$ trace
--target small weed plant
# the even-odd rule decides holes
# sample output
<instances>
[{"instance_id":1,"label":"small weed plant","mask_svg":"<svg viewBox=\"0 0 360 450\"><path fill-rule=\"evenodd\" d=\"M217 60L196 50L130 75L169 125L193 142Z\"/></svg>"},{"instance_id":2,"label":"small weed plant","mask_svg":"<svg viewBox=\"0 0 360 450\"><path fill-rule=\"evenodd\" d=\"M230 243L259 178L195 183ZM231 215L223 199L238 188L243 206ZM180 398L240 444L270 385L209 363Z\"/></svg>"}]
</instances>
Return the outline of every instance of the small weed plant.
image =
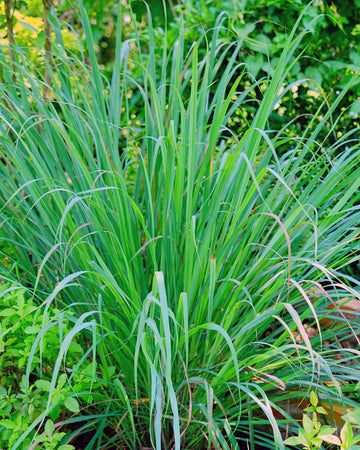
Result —
<instances>
[{"instance_id":1,"label":"small weed plant","mask_svg":"<svg viewBox=\"0 0 360 450\"><path fill-rule=\"evenodd\" d=\"M345 422L340 431L339 438L335 435L338 429L337 427L333 427L322 425L318 415L326 415L327 411L322 407L318 405L319 399L313 390L310 395L311 406L304 409L309 414L304 414L302 422L303 427L298 430L298 436L291 437L285 440L285 444L295 446L302 446L302 448L309 450L321 449L324 442L333 445L337 448L344 450L360 450L360 445L356 445L360 442L360 435L354 435L354 427L358 428L360 425L360 409L355 410L353 413L343 416Z\"/></svg>"},{"instance_id":2,"label":"small weed plant","mask_svg":"<svg viewBox=\"0 0 360 450\"><path fill-rule=\"evenodd\" d=\"M2 284L0 288L0 296L2 308L0 312L0 336L1 340L0 353L0 424L2 431L0 438L0 448L10 448L46 410L49 417L45 425L44 433L37 435L36 442L43 442L46 448L69 450L72 446L63 445L59 447L58 442L67 433L54 431L54 427L67 415L79 413L81 404L85 407L104 398L99 390L102 381L93 379L94 365L87 363L82 345L72 339L67 351L66 362L63 366L61 375L57 378L55 386L52 386L51 380L53 369L61 347L61 336L68 336L74 316L71 312L64 314L62 323L52 319L52 313L58 320L60 312L54 309L49 317L45 318L42 311L26 295L26 289ZM24 442L24 448L30 448L35 431ZM43 328L48 328L46 335L40 334ZM28 380L31 372L31 381ZM31 360L31 366L27 363Z\"/></svg>"}]
</instances>

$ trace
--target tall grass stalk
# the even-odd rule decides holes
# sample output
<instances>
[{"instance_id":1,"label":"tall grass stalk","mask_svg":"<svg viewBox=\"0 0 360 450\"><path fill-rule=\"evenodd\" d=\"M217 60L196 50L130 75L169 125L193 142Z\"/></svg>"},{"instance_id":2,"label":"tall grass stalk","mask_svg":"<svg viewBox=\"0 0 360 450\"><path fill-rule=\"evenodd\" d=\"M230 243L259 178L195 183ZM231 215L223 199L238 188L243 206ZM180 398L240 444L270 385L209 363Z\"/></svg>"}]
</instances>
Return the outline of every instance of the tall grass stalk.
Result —
<instances>
[{"instance_id":1,"label":"tall grass stalk","mask_svg":"<svg viewBox=\"0 0 360 450\"><path fill-rule=\"evenodd\" d=\"M341 348L335 338L337 328L320 330L320 321L331 313L325 307L345 294L359 299L357 280L347 280L342 271L358 249L360 150L353 131L339 138L335 144L317 141L321 129L335 130L330 120L346 93L346 88L329 108L327 98L303 136L291 137L283 130L268 130L268 119L276 104L281 103L288 69L293 62L299 38L293 30L272 79L249 83L246 90L239 89L247 75L239 56L241 42L220 43L227 18L220 16L214 29L187 49L181 33L173 48L157 48L150 19L146 43L138 36L135 44L117 37L113 76L106 81L97 62L88 18L80 1L80 14L87 40L88 58L84 61L67 54L58 41L55 46L50 84L20 51L17 56L18 84L13 85L8 56L0 52L2 78L0 111L1 127L0 238L14 251L12 271L3 270L3 277L24 286L47 314L55 305L62 308L65 321L68 308L79 314L71 332L66 336L53 372L53 388L70 342L78 334L88 335L90 352L85 358L97 360L96 376L107 381L109 402L95 405L68 421L89 423L94 435L86 448L174 448L242 448L246 439L251 447L264 441L268 447L282 448L285 427L293 427L292 412L285 405L302 401L312 387L324 398L351 406L354 402L345 396L341 388L359 377L358 350ZM252 102L258 109L249 127L236 136L228 126L229 119ZM145 117L141 134L129 124L133 98L137 98L136 110ZM26 434L40 427L48 411L13 446L20 449ZM308 324L318 329L318 334L310 339L305 329ZM49 102L43 101L44 88L49 90ZM253 92L262 93L261 101L254 99ZM28 378L33 368L31 357L28 364ZM318 293L315 297L308 292L316 286ZM359 332L357 323L353 324L354 334Z\"/></svg>"}]
</instances>

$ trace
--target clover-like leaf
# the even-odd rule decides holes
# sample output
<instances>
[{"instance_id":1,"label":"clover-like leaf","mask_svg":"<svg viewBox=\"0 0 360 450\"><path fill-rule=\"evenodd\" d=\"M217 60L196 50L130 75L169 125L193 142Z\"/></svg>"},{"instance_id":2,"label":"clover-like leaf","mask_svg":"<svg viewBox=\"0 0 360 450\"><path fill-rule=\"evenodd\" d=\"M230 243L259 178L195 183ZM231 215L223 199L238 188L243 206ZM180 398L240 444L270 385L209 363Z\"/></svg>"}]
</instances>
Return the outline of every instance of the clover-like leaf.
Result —
<instances>
[{"instance_id":1,"label":"clover-like leaf","mask_svg":"<svg viewBox=\"0 0 360 450\"><path fill-rule=\"evenodd\" d=\"M323 441L322 439L318 437L314 437L312 440L313 445L314 445L318 448L320 448Z\"/></svg>"},{"instance_id":2,"label":"clover-like leaf","mask_svg":"<svg viewBox=\"0 0 360 450\"><path fill-rule=\"evenodd\" d=\"M314 425L312 421L307 415L303 415L303 427L306 433L310 435L314 432Z\"/></svg>"},{"instance_id":3,"label":"clover-like leaf","mask_svg":"<svg viewBox=\"0 0 360 450\"><path fill-rule=\"evenodd\" d=\"M0 421L0 426L2 426L6 428L7 429L14 429L16 426L14 422L12 420L8 419L5 419Z\"/></svg>"},{"instance_id":4,"label":"clover-like leaf","mask_svg":"<svg viewBox=\"0 0 360 450\"><path fill-rule=\"evenodd\" d=\"M311 391L310 396L310 401L312 405L316 408L318 404L318 398L315 392L313 391Z\"/></svg>"},{"instance_id":5,"label":"clover-like leaf","mask_svg":"<svg viewBox=\"0 0 360 450\"><path fill-rule=\"evenodd\" d=\"M46 422L45 427L45 432L49 438L50 437L53 435L54 429L54 424L52 420L48 419Z\"/></svg>"},{"instance_id":6,"label":"clover-like leaf","mask_svg":"<svg viewBox=\"0 0 360 450\"><path fill-rule=\"evenodd\" d=\"M83 351L83 350L80 344L79 345L76 341L72 341L69 347L69 352L80 353L84 352Z\"/></svg>"},{"instance_id":7,"label":"clover-like leaf","mask_svg":"<svg viewBox=\"0 0 360 450\"><path fill-rule=\"evenodd\" d=\"M62 391L60 391L57 389L55 389L52 398L51 403L54 405L62 401L65 397L65 396Z\"/></svg>"},{"instance_id":8,"label":"clover-like leaf","mask_svg":"<svg viewBox=\"0 0 360 450\"><path fill-rule=\"evenodd\" d=\"M96 362L91 362L86 366L82 372L87 375L88 375L92 376L94 372L96 372L97 365ZM112 368L115 369L111 372L115 372L115 370L116 368L114 366L110 366L107 368L111 370Z\"/></svg>"},{"instance_id":9,"label":"clover-like leaf","mask_svg":"<svg viewBox=\"0 0 360 450\"><path fill-rule=\"evenodd\" d=\"M349 422L345 422L340 432L340 437L342 442L347 446L351 445L353 438L354 437L352 428Z\"/></svg>"},{"instance_id":10,"label":"clover-like leaf","mask_svg":"<svg viewBox=\"0 0 360 450\"><path fill-rule=\"evenodd\" d=\"M360 408L358 408L353 411L343 416L342 415L343 420L348 421L355 424L360 424Z\"/></svg>"},{"instance_id":11,"label":"clover-like leaf","mask_svg":"<svg viewBox=\"0 0 360 450\"><path fill-rule=\"evenodd\" d=\"M50 391L51 383L49 381L45 380L36 380L35 382L35 386L39 389L44 390L42 391L48 392Z\"/></svg>"},{"instance_id":12,"label":"clover-like leaf","mask_svg":"<svg viewBox=\"0 0 360 450\"><path fill-rule=\"evenodd\" d=\"M24 329L25 334L35 334L39 333L40 329L40 326L36 325L31 325L33 326L29 326Z\"/></svg>"},{"instance_id":13,"label":"clover-like leaf","mask_svg":"<svg viewBox=\"0 0 360 450\"><path fill-rule=\"evenodd\" d=\"M50 416L52 420L56 420L59 416L61 412L61 407L58 405L57 405L49 412L49 416Z\"/></svg>"},{"instance_id":14,"label":"clover-like leaf","mask_svg":"<svg viewBox=\"0 0 360 450\"><path fill-rule=\"evenodd\" d=\"M327 415L327 411L322 407L320 406L316 408L316 412L321 413L319 414Z\"/></svg>"},{"instance_id":15,"label":"clover-like leaf","mask_svg":"<svg viewBox=\"0 0 360 450\"><path fill-rule=\"evenodd\" d=\"M60 389L64 386L67 380L67 377L65 373L64 373L59 376L57 384L57 388Z\"/></svg>"},{"instance_id":16,"label":"clover-like leaf","mask_svg":"<svg viewBox=\"0 0 360 450\"><path fill-rule=\"evenodd\" d=\"M341 440L337 437L333 435L319 435L318 437L326 442L340 446L342 445Z\"/></svg>"},{"instance_id":17,"label":"clover-like leaf","mask_svg":"<svg viewBox=\"0 0 360 450\"><path fill-rule=\"evenodd\" d=\"M65 400L64 404L66 408L70 411L74 413L78 413L80 410L79 403L76 398L72 397L67 397Z\"/></svg>"},{"instance_id":18,"label":"clover-like leaf","mask_svg":"<svg viewBox=\"0 0 360 450\"><path fill-rule=\"evenodd\" d=\"M58 432L56 433L52 436L52 438L53 442L57 442L61 441L61 439L67 434L64 432Z\"/></svg>"},{"instance_id":19,"label":"clover-like leaf","mask_svg":"<svg viewBox=\"0 0 360 450\"><path fill-rule=\"evenodd\" d=\"M17 313L13 308L7 308L0 311L0 316L2 317L6 317L14 315L18 314Z\"/></svg>"},{"instance_id":20,"label":"clover-like leaf","mask_svg":"<svg viewBox=\"0 0 360 450\"><path fill-rule=\"evenodd\" d=\"M337 429L336 427L324 426L322 426L319 432L319 435L330 435L334 434L334 433Z\"/></svg>"},{"instance_id":21,"label":"clover-like leaf","mask_svg":"<svg viewBox=\"0 0 360 450\"><path fill-rule=\"evenodd\" d=\"M302 444L302 443L301 439L297 436L287 438L284 442L284 444L289 445L298 445Z\"/></svg>"},{"instance_id":22,"label":"clover-like leaf","mask_svg":"<svg viewBox=\"0 0 360 450\"><path fill-rule=\"evenodd\" d=\"M7 392L5 388L2 386L0 386L0 400L5 397L7 396Z\"/></svg>"},{"instance_id":23,"label":"clover-like leaf","mask_svg":"<svg viewBox=\"0 0 360 450\"><path fill-rule=\"evenodd\" d=\"M304 430L300 428L299 431L299 435L300 443L304 445L304 446L308 446L311 445L311 442L306 433L305 430Z\"/></svg>"}]
</instances>

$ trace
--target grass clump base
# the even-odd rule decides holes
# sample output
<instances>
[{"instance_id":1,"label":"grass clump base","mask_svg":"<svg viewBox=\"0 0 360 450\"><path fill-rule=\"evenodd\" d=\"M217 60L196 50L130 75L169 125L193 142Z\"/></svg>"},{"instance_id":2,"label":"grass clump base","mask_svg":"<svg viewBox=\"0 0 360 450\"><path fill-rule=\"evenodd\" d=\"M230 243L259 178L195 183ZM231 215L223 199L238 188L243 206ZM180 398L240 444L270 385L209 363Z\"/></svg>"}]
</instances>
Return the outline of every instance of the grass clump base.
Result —
<instances>
[{"instance_id":1,"label":"grass clump base","mask_svg":"<svg viewBox=\"0 0 360 450\"><path fill-rule=\"evenodd\" d=\"M28 356L23 393L29 395L32 381L46 387L47 403L28 428L20 433L12 448L20 448L30 435L34 444L39 434L66 429L60 445L71 445L77 435L91 432L86 448L242 448L246 440L251 449L262 443L269 448L283 448L286 431L295 429L293 408L313 389L330 403L356 406L350 381L359 378L358 323L341 312L337 315L326 307L344 298L359 299L358 282L342 272L356 255L360 172L358 143L353 129L333 143L333 113L351 86L346 87L330 107L326 99L302 136L288 137L285 129L271 131L266 124L276 105L281 103L288 74L300 37L292 31L272 78L248 83L245 90L240 89L242 79L248 77L237 56L241 42L221 43L225 17L220 16L214 29L187 49L181 33L172 50L155 48L150 19L146 45L136 38L136 54L119 31L112 80L103 78L95 56L89 22L80 2L80 11L89 51L88 59L78 60L61 46L61 31L57 29L49 98L43 99L45 81L20 52L16 55L18 83L14 85L5 53L0 54L3 79L1 90L1 239L11 251L1 277L24 290L41 311L43 324ZM70 371L66 365L71 344L78 336L89 345L81 360L87 367L86 395L102 392L101 400L87 402L83 394L75 389L75 376L85 372L78 364ZM45 375L37 368L42 343L54 325L59 328L59 347L52 370ZM65 377L73 394L69 396L74 415L60 423L47 422L53 408L68 397L53 399ZM251 104L257 111L240 135L234 134L228 121ZM135 102L141 112L136 130L129 125ZM350 330L356 342L350 349L341 345ZM331 318L334 328L322 327L323 320ZM326 129L330 141L316 140ZM316 330L310 337L308 327Z\"/></svg>"}]
</instances>

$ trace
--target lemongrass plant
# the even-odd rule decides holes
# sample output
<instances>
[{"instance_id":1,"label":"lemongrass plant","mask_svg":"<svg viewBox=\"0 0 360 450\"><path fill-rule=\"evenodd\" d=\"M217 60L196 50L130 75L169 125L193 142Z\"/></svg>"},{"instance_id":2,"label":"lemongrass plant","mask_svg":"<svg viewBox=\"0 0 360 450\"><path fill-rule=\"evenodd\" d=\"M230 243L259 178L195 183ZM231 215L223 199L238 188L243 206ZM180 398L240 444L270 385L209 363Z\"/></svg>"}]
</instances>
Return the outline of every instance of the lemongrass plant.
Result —
<instances>
[{"instance_id":1,"label":"lemongrass plant","mask_svg":"<svg viewBox=\"0 0 360 450\"><path fill-rule=\"evenodd\" d=\"M12 447L17 450L34 429L40 433L52 406L51 400L59 375L65 370L72 384L72 373L66 370L66 353L71 340L80 334L89 340L89 351L83 359L97 362L92 377L107 381L106 399L89 407L84 404L81 413L57 425L69 432L63 442L70 444L79 433L91 434L86 448L223 449L253 447L262 443L268 448L282 448L287 430L295 428L291 405L298 405L315 388L321 398L348 406L355 402L344 394L352 380L359 377L357 348L341 348L342 335L337 327L322 329L320 321L331 313L325 307L345 294L359 298L357 280L348 280L341 270L355 257L359 219L360 149L353 130L332 144L317 139L321 130L335 131L331 118L350 86L343 90L329 108L327 98L302 137L287 136L285 130L268 130L268 119L276 104L281 104L287 77L300 37L292 31L272 79L255 81L247 90L239 90L246 71L238 56L241 42L219 44L225 18L220 15L215 28L186 51L182 33L172 49L155 45L150 17L146 44L136 35L135 45L121 38L121 6L112 80L103 78L94 52L91 30L85 10L79 1L88 54L80 61L62 49L60 29L56 31L49 100L43 100L45 81L19 50L16 55L18 82L13 84L8 58L1 52L1 205L1 240L12 250L12 270L3 270L2 277L25 287L44 313L43 325L28 362L27 383L31 373L42 374L33 365L34 354L44 351L40 343L48 328L71 320L73 330L62 337L61 349L53 368L48 406ZM251 101L254 89L263 93L251 125L237 136L227 128L228 120ZM130 89L145 120L140 135L129 124L131 109ZM305 328L310 324L318 332L311 340ZM63 310L60 318L50 313L55 305ZM140 68L143 78L133 78L134 67ZM356 339L357 323L350 325ZM66 316L70 309L78 318Z\"/></svg>"}]
</instances>

